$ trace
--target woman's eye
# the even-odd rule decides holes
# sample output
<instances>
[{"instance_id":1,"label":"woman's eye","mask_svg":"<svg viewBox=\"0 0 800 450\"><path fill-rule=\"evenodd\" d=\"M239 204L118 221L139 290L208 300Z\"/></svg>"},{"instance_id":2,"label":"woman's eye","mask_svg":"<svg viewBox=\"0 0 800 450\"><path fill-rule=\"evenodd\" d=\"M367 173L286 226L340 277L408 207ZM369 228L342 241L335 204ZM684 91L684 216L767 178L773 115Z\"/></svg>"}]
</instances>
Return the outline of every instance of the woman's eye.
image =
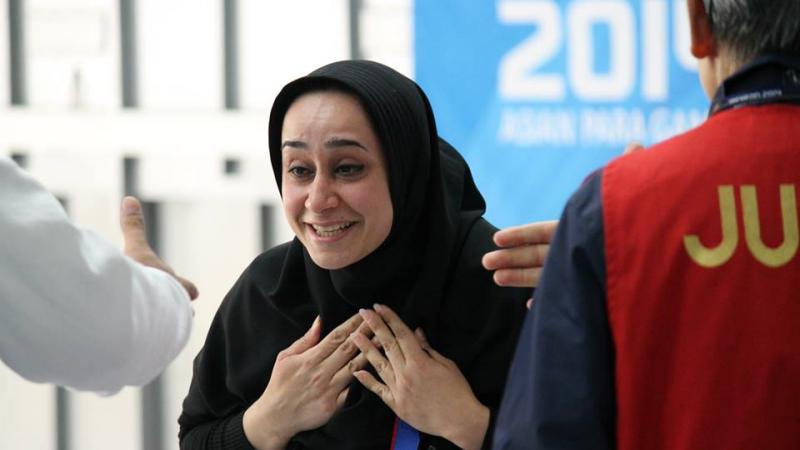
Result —
<instances>
[{"instance_id":1,"label":"woman's eye","mask_svg":"<svg viewBox=\"0 0 800 450\"><path fill-rule=\"evenodd\" d=\"M364 168L364 165L358 164L344 164L337 167L336 170L337 174L347 176L351 176L356 175L362 172Z\"/></svg>"},{"instance_id":2,"label":"woman's eye","mask_svg":"<svg viewBox=\"0 0 800 450\"><path fill-rule=\"evenodd\" d=\"M300 178L304 178L310 175L311 174L311 170L301 166L296 166L294 167L290 167L288 170L289 173L295 177Z\"/></svg>"}]
</instances>

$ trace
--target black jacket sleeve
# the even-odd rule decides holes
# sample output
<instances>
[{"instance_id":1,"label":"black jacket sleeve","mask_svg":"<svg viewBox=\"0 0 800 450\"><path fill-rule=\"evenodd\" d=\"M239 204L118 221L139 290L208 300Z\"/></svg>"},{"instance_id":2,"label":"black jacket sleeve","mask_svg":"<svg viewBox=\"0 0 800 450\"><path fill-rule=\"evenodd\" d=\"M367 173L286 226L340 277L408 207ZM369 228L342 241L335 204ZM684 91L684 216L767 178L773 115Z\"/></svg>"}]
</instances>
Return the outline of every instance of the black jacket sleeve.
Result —
<instances>
[{"instance_id":1,"label":"black jacket sleeve","mask_svg":"<svg viewBox=\"0 0 800 450\"><path fill-rule=\"evenodd\" d=\"M606 310L603 223L601 199L601 173L597 172L568 201L555 236L532 309L527 315L511 369L494 436L494 448L499 450L516 449L583 449L600 450L614 448L615 405L614 396L614 355Z\"/></svg>"}]
</instances>

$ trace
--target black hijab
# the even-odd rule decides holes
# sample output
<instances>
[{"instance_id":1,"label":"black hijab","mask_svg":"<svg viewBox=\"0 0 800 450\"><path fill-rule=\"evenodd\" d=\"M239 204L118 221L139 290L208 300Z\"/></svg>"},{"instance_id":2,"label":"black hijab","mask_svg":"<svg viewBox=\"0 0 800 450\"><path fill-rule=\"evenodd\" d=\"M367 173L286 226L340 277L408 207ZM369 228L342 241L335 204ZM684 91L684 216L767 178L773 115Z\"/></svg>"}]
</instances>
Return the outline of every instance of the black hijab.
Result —
<instances>
[{"instance_id":1,"label":"black hijab","mask_svg":"<svg viewBox=\"0 0 800 450\"><path fill-rule=\"evenodd\" d=\"M275 100L269 120L270 155L276 179L281 186L281 134L284 117L291 103L307 92L332 89L355 95L366 112L381 144L387 164L388 181L394 216L389 236L374 252L346 268L330 271L315 265L298 238L263 253L248 267L225 298L210 328L205 345L195 360L193 381L180 418L181 448L248 448L242 429L242 412L260 397L268 382L277 354L301 336L319 313L325 335L363 307L379 302L392 306L410 327L422 326L434 348L457 363L479 400L492 409L498 406L530 290L498 288L480 264L481 256L494 248L491 235L496 230L481 217L486 207L463 158L438 136L430 104L421 89L411 80L382 64L365 61L344 61L328 65L286 85ZM344 405L324 426L295 435L288 448L335 449L387 449L392 436L393 412L377 397L354 380ZM442 449L454 447L439 437L424 436L422 441Z\"/></svg>"},{"instance_id":2,"label":"black hijab","mask_svg":"<svg viewBox=\"0 0 800 450\"><path fill-rule=\"evenodd\" d=\"M462 157L448 144L438 137L431 107L426 96L414 82L389 67L370 61L341 61L323 67L285 86L274 102L269 121L269 146L273 172L280 188L282 179L281 132L285 115L291 104L302 94L320 90L338 90L355 96L365 110L381 144L387 164L389 187L394 214L392 228L386 241L367 257L343 269L330 271L317 266L297 238L292 244L296 254L304 254L303 263L311 295L320 309L324 332L330 331L360 308L370 308L376 301L392 306L410 326L430 329L435 322L443 292L465 232L485 212L485 204ZM296 284L297 279L282 279L277 287L276 298L287 283ZM287 263L300 265L297 258Z\"/></svg>"}]
</instances>

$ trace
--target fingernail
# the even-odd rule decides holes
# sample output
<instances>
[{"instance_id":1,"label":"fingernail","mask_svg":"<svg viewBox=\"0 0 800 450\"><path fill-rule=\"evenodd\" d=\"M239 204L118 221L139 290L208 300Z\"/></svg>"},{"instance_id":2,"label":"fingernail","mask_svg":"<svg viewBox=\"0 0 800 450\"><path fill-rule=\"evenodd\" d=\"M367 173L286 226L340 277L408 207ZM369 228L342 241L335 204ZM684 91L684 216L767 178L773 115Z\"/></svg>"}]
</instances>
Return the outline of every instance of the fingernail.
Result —
<instances>
[{"instance_id":1,"label":"fingernail","mask_svg":"<svg viewBox=\"0 0 800 450\"><path fill-rule=\"evenodd\" d=\"M379 304L380 303L375 303L373 306L373 308L377 311L379 311L383 309L383 305Z\"/></svg>"},{"instance_id":2,"label":"fingernail","mask_svg":"<svg viewBox=\"0 0 800 450\"><path fill-rule=\"evenodd\" d=\"M131 200L127 200L123 202L123 209L124 213L129 214L134 214L139 212L140 208L138 202Z\"/></svg>"}]
</instances>

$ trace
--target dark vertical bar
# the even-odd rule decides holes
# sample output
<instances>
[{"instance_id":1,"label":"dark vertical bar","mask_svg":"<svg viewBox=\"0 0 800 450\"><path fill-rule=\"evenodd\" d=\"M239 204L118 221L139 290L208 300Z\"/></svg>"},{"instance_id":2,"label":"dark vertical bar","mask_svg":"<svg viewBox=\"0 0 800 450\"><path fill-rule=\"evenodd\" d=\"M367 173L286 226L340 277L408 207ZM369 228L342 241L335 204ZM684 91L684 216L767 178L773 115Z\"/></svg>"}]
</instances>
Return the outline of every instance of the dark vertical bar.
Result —
<instances>
[{"instance_id":1,"label":"dark vertical bar","mask_svg":"<svg viewBox=\"0 0 800 450\"><path fill-rule=\"evenodd\" d=\"M238 57L238 0L223 0L223 10L224 50L224 67L225 109L231 110L239 108Z\"/></svg>"},{"instance_id":2,"label":"dark vertical bar","mask_svg":"<svg viewBox=\"0 0 800 450\"><path fill-rule=\"evenodd\" d=\"M25 39L24 6L24 0L8 0L9 50L10 86L10 103L13 107L27 104L26 77Z\"/></svg>"},{"instance_id":3,"label":"dark vertical bar","mask_svg":"<svg viewBox=\"0 0 800 450\"><path fill-rule=\"evenodd\" d=\"M163 393L163 380L161 375L142 388L141 406L142 434L142 449L147 450L163 450L164 436L163 422L164 418ZM150 246L157 254L160 250L161 242L159 220L160 205L156 202L142 201L142 208L145 219L145 230ZM123 161L123 190L125 195L139 196L139 160L134 157L125 157Z\"/></svg>"},{"instance_id":4,"label":"dark vertical bar","mask_svg":"<svg viewBox=\"0 0 800 450\"><path fill-rule=\"evenodd\" d=\"M137 108L139 103L138 92L137 65L136 38L135 0L119 0L120 20L121 64L121 72L122 104L123 108Z\"/></svg>"},{"instance_id":5,"label":"dark vertical bar","mask_svg":"<svg viewBox=\"0 0 800 450\"><path fill-rule=\"evenodd\" d=\"M56 446L57 450L70 450L71 446L71 423L69 409L70 411L70 393L63 387L55 386L56 410ZM67 199L59 195L57 198L64 210L69 214L69 204Z\"/></svg>"},{"instance_id":6,"label":"dark vertical bar","mask_svg":"<svg viewBox=\"0 0 800 450\"><path fill-rule=\"evenodd\" d=\"M70 450L71 437L70 432L71 424L69 412L70 406L70 395L66 389L62 387L55 387L56 399L56 432L57 450Z\"/></svg>"},{"instance_id":7,"label":"dark vertical bar","mask_svg":"<svg viewBox=\"0 0 800 450\"><path fill-rule=\"evenodd\" d=\"M21 168L25 169L28 166L29 160L27 153L21 152L12 152L10 156L13 161Z\"/></svg>"},{"instance_id":8,"label":"dark vertical bar","mask_svg":"<svg viewBox=\"0 0 800 450\"><path fill-rule=\"evenodd\" d=\"M274 209L271 205L262 204L260 210L260 219L261 241L261 250L265 251L271 248L274 244L274 238L273 213Z\"/></svg>"},{"instance_id":9,"label":"dark vertical bar","mask_svg":"<svg viewBox=\"0 0 800 450\"><path fill-rule=\"evenodd\" d=\"M123 191L124 195L137 195L138 191L138 179L139 159L132 157L125 157L123 160Z\"/></svg>"},{"instance_id":10,"label":"dark vertical bar","mask_svg":"<svg viewBox=\"0 0 800 450\"><path fill-rule=\"evenodd\" d=\"M162 426L164 418L163 395L163 379L160 375L142 388L142 450L163 450L164 435L164 431Z\"/></svg>"},{"instance_id":11,"label":"dark vertical bar","mask_svg":"<svg viewBox=\"0 0 800 450\"><path fill-rule=\"evenodd\" d=\"M163 379L160 375L142 388L142 450L164 450L164 432L163 425L165 416L163 398ZM156 202L143 201L142 208L145 219L145 229L150 246L155 252L160 253L161 247L161 240L159 222L160 205Z\"/></svg>"},{"instance_id":12,"label":"dark vertical bar","mask_svg":"<svg viewBox=\"0 0 800 450\"><path fill-rule=\"evenodd\" d=\"M349 25L350 47L350 59L357 60L355 59L362 59L360 37L360 13L362 5L362 0L349 0Z\"/></svg>"},{"instance_id":13,"label":"dark vertical bar","mask_svg":"<svg viewBox=\"0 0 800 450\"><path fill-rule=\"evenodd\" d=\"M158 255L161 251L161 227L159 226L161 205L158 202L142 201L142 209L145 219L145 231L147 235L147 239L150 246Z\"/></svg>"}]
</instances>

